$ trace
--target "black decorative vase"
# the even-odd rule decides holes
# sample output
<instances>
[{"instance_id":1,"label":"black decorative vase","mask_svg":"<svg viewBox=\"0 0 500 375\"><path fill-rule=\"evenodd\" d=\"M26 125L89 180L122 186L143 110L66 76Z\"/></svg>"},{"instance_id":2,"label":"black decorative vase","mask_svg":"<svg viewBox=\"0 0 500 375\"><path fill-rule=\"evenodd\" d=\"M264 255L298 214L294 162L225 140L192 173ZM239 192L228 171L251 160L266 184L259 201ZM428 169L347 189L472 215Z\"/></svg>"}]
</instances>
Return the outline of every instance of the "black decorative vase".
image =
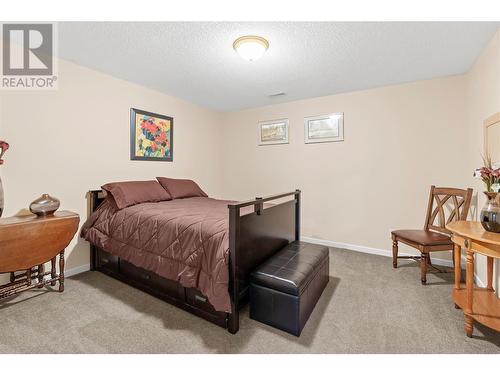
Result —
<instances>
[{"instance_id":1,"label":"black decorative vase","mask_svg":"<svg viewBox=\"0 0 500 375\"><path fill-rule=\"evenodd\" d=\"M487 231L491 232L500 233L500 205L498 199L500 193L488 192L484 192L488 199L486 204L481 211L481 221L483 228Z\"/></svg>"}]
</instances>

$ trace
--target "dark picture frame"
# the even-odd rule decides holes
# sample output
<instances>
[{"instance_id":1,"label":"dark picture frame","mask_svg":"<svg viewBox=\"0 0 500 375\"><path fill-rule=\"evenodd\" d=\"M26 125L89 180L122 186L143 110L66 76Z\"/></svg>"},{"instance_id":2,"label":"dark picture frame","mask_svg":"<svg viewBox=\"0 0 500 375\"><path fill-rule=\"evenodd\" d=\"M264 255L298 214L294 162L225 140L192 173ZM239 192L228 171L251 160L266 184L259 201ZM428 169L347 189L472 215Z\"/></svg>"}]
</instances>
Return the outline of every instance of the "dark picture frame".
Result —
<instances>
[{"instance_id":1,"label":"dark picture frame","mask_svg":"<svg viewBox=\"0 0 500 375\"><path fill-rule=\"evenodd\" d=\"M174 121L173 117L163 115L134 108L130 108L130 160L137 160L160 161L173 161L173 129ZM138 123L142 118L142 123L139 125ZM166 128L164 131L161 127Z\"/></svg>"}]
</instances>

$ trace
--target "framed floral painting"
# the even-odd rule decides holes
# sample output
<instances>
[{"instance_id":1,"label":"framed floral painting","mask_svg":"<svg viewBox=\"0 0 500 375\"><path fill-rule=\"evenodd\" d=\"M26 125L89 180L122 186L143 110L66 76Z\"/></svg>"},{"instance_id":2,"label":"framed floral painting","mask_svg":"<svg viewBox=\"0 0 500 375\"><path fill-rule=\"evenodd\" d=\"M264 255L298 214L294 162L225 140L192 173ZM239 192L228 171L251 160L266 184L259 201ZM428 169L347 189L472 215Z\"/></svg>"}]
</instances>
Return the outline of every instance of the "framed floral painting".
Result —
<instances>
[{"instance_id":1,"label":"framed floral painting","mask_svg":"<svg viewBox=\"0 0 500 375\"><path fill-rule=\"evenodd\" d=\"M173 161L173 118L166 116L137 109L131 108L130 115L130 124L131 160L171 161Z\"/></svg>"}]
</instances>

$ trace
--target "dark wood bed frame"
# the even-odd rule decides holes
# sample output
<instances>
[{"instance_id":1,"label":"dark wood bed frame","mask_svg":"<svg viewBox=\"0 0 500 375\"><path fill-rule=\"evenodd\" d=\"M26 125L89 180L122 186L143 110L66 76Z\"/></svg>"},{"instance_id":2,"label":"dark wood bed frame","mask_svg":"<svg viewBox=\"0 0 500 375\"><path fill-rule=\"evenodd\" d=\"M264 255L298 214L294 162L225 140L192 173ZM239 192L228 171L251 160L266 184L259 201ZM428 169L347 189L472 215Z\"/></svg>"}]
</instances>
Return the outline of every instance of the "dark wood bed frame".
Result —
<instances>
[{"instance_id":1,"label":"dark wood bed frame","mask_svg":"<svg viewBox=\"0 0 500 375\"><path fill-rule=\"evenodd\" d=\"M177 282L163 278L151 272L133 265L106 251L91 244L91 270L97 270L159 298L225 328L231 333L236 333L239 329L239 309L248 302L248 280L250 272L258 265L289 243L300 238L300 189L295 191L228 205L229 213L229 249L230 255L229 272L230 278L228 287L231 300L231 313L216 311L202 294L197 289L184 287ZM105 197L102 190L93 190L88 192L88 211L89 215L98 207ZM253 206L253 213L241 215L241 209L248 206ZM286 201L265 207L263 203L267 202L287 199Z\"/></svg>"}]
</instances>

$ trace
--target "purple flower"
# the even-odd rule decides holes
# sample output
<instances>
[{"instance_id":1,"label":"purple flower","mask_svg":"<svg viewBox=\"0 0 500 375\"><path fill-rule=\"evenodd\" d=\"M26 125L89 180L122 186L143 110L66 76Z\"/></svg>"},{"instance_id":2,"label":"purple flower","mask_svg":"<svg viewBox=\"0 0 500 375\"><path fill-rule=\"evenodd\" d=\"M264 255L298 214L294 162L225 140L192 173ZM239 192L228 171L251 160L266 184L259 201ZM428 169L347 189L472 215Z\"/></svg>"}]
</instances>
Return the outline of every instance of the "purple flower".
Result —
<instances>
[{"instance_id":1,"label":"purple flower","mask_svg":"<svg viewBox=\"0 0 500 375\"><path fill-rule=\"evenodd\" d=\"M481 167L479 171L482 178L489 178L492 174L492 169L485 167Z\"/></svg>"}]
</instances>

